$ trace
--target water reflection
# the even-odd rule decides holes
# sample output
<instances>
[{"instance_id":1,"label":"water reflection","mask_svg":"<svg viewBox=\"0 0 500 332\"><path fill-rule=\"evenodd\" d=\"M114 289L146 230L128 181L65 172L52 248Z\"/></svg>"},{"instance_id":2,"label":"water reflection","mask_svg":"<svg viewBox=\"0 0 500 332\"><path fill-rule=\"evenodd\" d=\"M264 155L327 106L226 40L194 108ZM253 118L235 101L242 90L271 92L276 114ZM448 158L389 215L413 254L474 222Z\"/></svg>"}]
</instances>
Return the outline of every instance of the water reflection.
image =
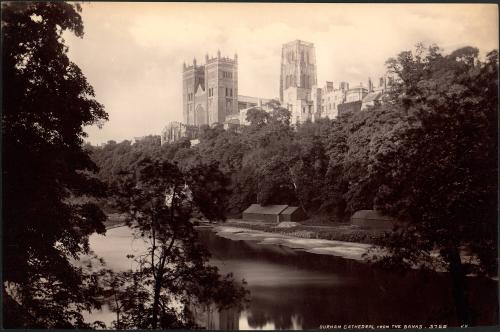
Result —
<instances>
[{"instance_id":1,"label":"water reflection","mask_svg":"<svg viewBox=\"0 0 500 332\"><path fill-rule=\"evenodd\" d=\"M234 241L219 237L209 230L200 230L200 236L210 249L213 256L212 263L217 266L224 272L233 272L237 279L245 278L251 293L251 302L246 311L239 314L239 329L314 329L323 324L421 324L425 325L434 324L457 325L453 308L452 297L447 274L431 274L411 273L404 275L373 268L361 263L332 256L311 254L273 245L264 245L249 241ZM490 280L474 278L469 280L470 298L479 323L485 325L498 324L497 283Z\"/></svg>"},{"instance_id":2,"label":"water reflection","mask_svg":"<svg viewBox=\"0 0 500 332\"><path fill-rule=\"evenodd\" d=\"M302 318L300 315L296 314L290 317L290 320L284 324L281 322L277 325L273 317L269 317L265 312L254 312L244 311L240 314L239 323L239 330L274 330L278 329L297 330L302 330Z\"/></svg>"},{"instance_id":3,"label":"water reflection","mask_svg":"<svg viewBox=\"0 0 500 332\"><path fill-rule=\"evenodd\" d=\"M251 292L251 300L248 307L242 312L228 310L222 313L212 310L212 316L200 320L200 325L214 329L316 329L323 324L439 324L456 325L449 280L446 274L434 274L427 275L412 273L404 275L372 268L364 264L332 256L312 254L274 245L263 245L249 241L234 241L216 236L210 229L199 229L200 238L212 252L212 264L216 265L225 273L232 272L237 279L245 279ZM137 254L146 248L140 240L133 240L130 229L123 227L109 230L106 236L94 235L90 238L91 247L97 255L104 258L108 266L116 271L128 270L132 262L126 258L126 254ZM479 325L498 325L498 303L497 282L488 279L468 278L469 296ZM94 311L88 320L100 319L109 325L115 316L105 306L101 311Z\"/></svg>"},{"instance_id":4,"label":"water reflection","mask_svg":"<svg viewBox=\"0 0 500 332\"><path fill-rule=\"evenodd\" d=\"M196 325L211 330L234 330L239 328L239 322L240 312L237 308L232 308L220 310L213 304L211 305L196 306L194 305L190 306L189 309L194 318Z\"/></svg>"}]
</instances>

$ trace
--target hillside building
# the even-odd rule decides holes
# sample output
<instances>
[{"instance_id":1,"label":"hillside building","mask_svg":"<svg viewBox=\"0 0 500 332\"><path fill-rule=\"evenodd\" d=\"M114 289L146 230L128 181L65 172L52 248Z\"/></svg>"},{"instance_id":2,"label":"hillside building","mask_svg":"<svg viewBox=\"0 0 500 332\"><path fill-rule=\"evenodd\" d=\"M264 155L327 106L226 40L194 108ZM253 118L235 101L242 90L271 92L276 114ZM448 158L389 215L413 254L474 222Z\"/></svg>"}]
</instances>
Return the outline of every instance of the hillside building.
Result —
<instances>
[{"instance_id":1,"label":"hillside building","mask_svg":"<svg viewBox=\"0 0 500 332\"><path fill-rule=\"evenodd\" d=\"M183 123L177 122L169 122L165 127L162 132L160 136L161 145L168 143L174 142L179 140L182 138L186 138L190 140L197 139L199 134L199 127L187 125Z\"/></svg>"}]
</instances>

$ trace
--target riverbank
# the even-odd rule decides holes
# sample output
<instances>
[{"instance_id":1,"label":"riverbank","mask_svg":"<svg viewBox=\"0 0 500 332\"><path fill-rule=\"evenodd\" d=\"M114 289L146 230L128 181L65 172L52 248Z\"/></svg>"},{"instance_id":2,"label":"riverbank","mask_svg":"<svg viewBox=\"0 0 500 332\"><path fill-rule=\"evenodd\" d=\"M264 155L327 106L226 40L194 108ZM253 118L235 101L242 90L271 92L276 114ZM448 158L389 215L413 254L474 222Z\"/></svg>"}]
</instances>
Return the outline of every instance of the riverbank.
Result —
<instances>
[{"instance_id":1,"label":"riverbank","mask_svg":"<svg viewBox=\"0 0 500 332\"><path fill-rule=\"evenodd\" d=\"M383 249L379 247L375 248L374 243L384 233L374 230L365 230L347 225L329 226L298 225L293 227L283 228L276 225L255 223L238 220L229 220L223 225L211 226L218 236L233 240L255 241L259 244L271 244L284 246L296 250L304 251L315 254L330 255L367 263L374 254L379 257L387 252ZM461 256L462 260L471 264L477 264L477 261L464 251L462 251ZM446 272L445 268L437 263L434 269L437 272ZM353 237L372 241L367 243L350 241ZM323 236L330 236L338 239L329 239L314 237L320 234ZM439 254L435 250L431 255L437 258ZM354 237L350 235L349 231L354 233L359 232ZM498 276L489 278L498 282ZM469 272L468 277L475 277L475 274ZM318 227L318 231L314 232L314 227ZM362 232L366 232L366 237L363 237ZM336 240L346 238L349 240ZM419 266L413 266L414 270Z\"/></svg>"},{"instance_id":2,"label":"riverbank","mask_svg":"<svg viewBox=\"0 0 500 332\"><path fill-rule=\"evenodd\" d=\"M299 250L311 253L329 255L360 261L366 261L366 255L372 246L371 244L332 240L309 238L302 238L295 236L285 234L268 232L265 231L227 225L214 226L214 230L218 236L229 239L234 240L255 241L259 244L272 245L278 245L288 247L295 250Z\"/></svg>"},{"instance_id":3,"label":"riverbank","mask_svg":"<svg viewBox=\"0 0 500 332\"><path fill-rule=\"evenodd\" d=\"M278 234L305 239L316 239L338 241L368 244L372 245L379 243L379 239L384 235L382 230L364 229L348 223L322 224L317 225L313 224L293 223L281 228L281 225L261 223L251 222L240 219L228 219L224 224L225 226L238 227L246 229L268 232L269 233Z\"/></svg>"}]
</instances>

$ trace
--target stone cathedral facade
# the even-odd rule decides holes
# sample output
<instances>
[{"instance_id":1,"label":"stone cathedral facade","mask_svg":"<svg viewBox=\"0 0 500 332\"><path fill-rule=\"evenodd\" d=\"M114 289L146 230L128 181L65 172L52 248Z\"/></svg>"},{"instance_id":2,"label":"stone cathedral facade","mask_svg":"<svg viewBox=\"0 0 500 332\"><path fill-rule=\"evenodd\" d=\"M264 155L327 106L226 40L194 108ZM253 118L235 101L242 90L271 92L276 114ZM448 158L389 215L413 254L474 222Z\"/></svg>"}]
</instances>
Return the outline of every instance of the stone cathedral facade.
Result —
<instances>
[{"instance_id":1,"label":"stone cathedral facade","mask_svg":"<svg viewBox=\"0 0 500 332\"><path fill-rule=\"evenodd\" d=\"M171 122L163 130L161 136L161 144L185 138L196 140L202 125L222 124L226 128L236 126L249 125L246 116L248 110L257 107L269 113L272 109L269 99L238 95L238 58L236 54L233 58L225 57L218 51L216 57L205 56L205 63L200 66L194 58L192 65L183 64L182 77L182 94L183 122ZM333 119L344 113L360 111L381 103L384 95L392 84L392 77L381 77L377 88L369 78L367 88L361 84L350 87L348 82L341 81L334 85L331 80L321 87L317 84L317 70L315 48L313 43L300 40L295 40L282 45L279 90L279 103L290 112L292 125L323 118Z\"/></svg>"},{"instance_id":2,"label":"stone cathedral facade","mask_svg":"<svg viewBox=\"0 0 500 332\"><path fill-rule=\"evenodd\" d=\"M184 63L183 68L183 121L185 125L192 126L211 125L215 123L223 123L228 116L239 114L238 105L238 59L236 54L233 59L226 57L222 57L219 50L216 57L210 58L207 54L205 57L205 64L199 66L194 58L193 64L188 66Z\"/></svg>"}]
</instances>

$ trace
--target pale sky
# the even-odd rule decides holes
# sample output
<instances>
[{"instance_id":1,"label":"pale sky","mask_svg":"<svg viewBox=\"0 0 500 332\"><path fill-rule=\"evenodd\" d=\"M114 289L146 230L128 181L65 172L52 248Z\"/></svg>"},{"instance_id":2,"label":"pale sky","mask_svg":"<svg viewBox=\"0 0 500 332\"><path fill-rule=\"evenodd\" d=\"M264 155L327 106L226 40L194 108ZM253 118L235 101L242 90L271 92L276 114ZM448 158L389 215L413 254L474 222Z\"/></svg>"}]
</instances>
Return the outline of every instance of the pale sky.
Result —
<instances>
[{"instance_id":1,"label":"pale sky","mask_svg":"<svg viewBox=\"0 0 500 332\"><path fill-rule=\"evenodd\" d=\"M482 55L493 49L498 49L498 11L495 4L340 4L172 3L155 3L93 2L83 4L84 39L80 39L70 35L64 35L70 50L70 57L81 69L95 89L97 100L105 105L109 118L102 128L93 127L87 128L90 143L99 144L112 140L120 141L150 134L160 134L163 127L170 121L182 121L182 63L191 63L194 56L201 65L206 53L214 57L219 49L222 55L232 57L237 51L239 64L239 94L267 98L278 97L281 45L296 39L315 43L318 83L321 87L325 81L348 81L351 85L366 84L368 76L375 80L385 72L385 61L402 51L411 49L419 42L438 44L446 52L468 45L478 47Z\"/></svg>"}]
</instances>

